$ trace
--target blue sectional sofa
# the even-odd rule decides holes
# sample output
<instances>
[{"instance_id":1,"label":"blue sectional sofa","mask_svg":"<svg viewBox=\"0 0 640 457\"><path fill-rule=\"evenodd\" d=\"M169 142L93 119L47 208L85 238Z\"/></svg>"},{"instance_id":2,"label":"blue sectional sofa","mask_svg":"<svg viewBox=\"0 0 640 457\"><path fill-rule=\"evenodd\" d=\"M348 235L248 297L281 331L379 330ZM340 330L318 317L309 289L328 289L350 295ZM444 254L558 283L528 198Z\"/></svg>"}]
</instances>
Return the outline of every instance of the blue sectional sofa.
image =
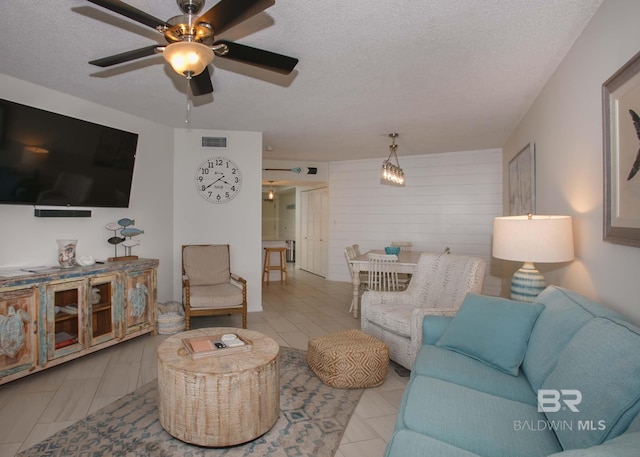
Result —
<instances>
[{"instance_id":1,"label":"blue sectional sofa","mask_svg":"<svg viewBox=\"0 0 640 457\"><path fill-rule=\"evenodd\" d=\"M451 457L596 457L639 457L640 451L640 329L626 322L620 315L569 290L550 286L531 304L473 294L469 294L455 317L426 316L423 325L423 345L417 356L401 405L394 433L386 449L386 457L446 456Z\"/></svg>"}]
</instances>

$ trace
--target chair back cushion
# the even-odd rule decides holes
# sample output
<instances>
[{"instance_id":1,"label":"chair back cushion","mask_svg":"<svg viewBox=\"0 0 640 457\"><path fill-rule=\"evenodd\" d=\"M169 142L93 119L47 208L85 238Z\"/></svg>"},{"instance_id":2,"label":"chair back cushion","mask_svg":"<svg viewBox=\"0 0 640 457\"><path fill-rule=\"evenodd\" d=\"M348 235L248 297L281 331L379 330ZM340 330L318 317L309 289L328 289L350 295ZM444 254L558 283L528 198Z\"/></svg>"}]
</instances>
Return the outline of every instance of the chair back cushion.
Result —
<instances>
[{"instance_id":1,"label":"chair back cushion","mask_svg":"<svg viewBox=\"0 0 640 457\"><path fill-rule=\"evenodd\" d=\"M183 246L183 269L189 280L191 285L196 286L229 283L230 279L229 245L189 245Z\"/></svg>"},{"instance_id":2,"label":"chair back cushion","mask_svg":"<svg viewBox=\"0 0 640 457\"><path fill-rule=\"evenodd\" d=\"M477 257L449 254L422 253L420 257L418 263L407 290L416 298L414 302L417 307L440 308L459 308L463 302L468 292L481 293L486 265L484 260Z\"/></svg>"}]
</instances>

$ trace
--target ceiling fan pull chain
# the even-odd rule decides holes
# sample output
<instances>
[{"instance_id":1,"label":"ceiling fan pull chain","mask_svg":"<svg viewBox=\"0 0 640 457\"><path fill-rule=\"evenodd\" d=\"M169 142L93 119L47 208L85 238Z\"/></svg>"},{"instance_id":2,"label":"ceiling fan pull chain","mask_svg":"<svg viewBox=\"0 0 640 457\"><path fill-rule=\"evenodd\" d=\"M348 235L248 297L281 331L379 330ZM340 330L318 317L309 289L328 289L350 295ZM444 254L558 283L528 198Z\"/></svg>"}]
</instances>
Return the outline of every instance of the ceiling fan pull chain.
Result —
<instances>
[{"instance_id":1,"label":"ceiling fan pull chain","mask_svg":"<svg viewBox=\"0 0 640 457\"><path fill-rule=\"evenodd\" d=\"M189 98L190 90L190 86L191 78L187 76L186 81L186 107L185 120L185 124L188 124L190 119L190 112L191 108L190 103L190 96Z\"/></svg>"}]
</instances>

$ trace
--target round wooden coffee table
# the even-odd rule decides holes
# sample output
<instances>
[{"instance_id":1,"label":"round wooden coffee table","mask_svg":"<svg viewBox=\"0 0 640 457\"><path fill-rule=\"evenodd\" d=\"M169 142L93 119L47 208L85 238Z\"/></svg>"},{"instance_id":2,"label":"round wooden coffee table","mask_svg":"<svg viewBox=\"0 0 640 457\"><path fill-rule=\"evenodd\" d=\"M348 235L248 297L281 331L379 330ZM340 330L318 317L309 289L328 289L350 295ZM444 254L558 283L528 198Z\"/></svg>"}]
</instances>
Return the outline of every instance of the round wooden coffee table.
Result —
<instances>
[{"instance_id":1,"label":"round wooden coffee table","mask_svg":"<svg viewBox=\"0 0 640 457\"><path fill-rule=\"evenodd\" d=\"M158 406L160 423L169 434L183 441L203 446L217 447L230 446L250 441L266 433L277 421L279 414L279 346L274 340L258 332L243 329L219 327L193 330L173 335L161 343L158 349ZM181 341L185 338L218 335L232 332L251 342L251 350L223 355L211 355L193 360Z\"/></svg>"}]
</instances>

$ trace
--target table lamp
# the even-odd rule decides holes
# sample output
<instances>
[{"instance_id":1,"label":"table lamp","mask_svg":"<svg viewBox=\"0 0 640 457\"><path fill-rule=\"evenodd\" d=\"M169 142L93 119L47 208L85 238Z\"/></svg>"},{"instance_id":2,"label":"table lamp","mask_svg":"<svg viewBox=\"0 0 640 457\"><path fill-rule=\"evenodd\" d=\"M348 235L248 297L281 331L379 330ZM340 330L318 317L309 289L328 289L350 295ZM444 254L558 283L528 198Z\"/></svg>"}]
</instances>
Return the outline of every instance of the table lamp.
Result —
<instances>
[{"instance_id":1,"label":"table lamp","mask_svg":"<svg viewBox=\"0 0 640 457\"><path fill-rule=\"evenodd\" d=\"M534 267L534 262L541 263L547 263L566 262L574 259L574 250L572 232L572 220L570 216L529 215L527 216L518 216L498 217L494 218L493 233L493 256L500 259L524 262L523 266L513 275L511 283L511 299L532 302L545 287L544 276Z\"/></svg>"}]
</instances>

